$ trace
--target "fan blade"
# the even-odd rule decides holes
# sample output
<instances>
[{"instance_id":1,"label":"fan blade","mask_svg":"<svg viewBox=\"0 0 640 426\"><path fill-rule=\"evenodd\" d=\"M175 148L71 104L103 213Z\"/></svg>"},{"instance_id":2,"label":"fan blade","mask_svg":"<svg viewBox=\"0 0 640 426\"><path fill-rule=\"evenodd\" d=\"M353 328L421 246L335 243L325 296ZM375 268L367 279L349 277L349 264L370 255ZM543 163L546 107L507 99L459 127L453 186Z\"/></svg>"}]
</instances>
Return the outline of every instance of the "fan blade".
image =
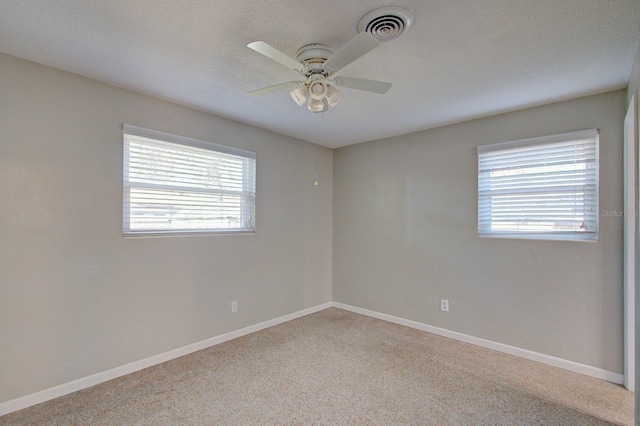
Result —
<instances>
[{"instance_id":1,"label":"fan blade","mask_svg":"<svg viewBox=\"0 0 640 426\"><path fill-rule=\"evenodd\" d=\"M342 76L339 76L333 79L337 86L381 94L384 94L391 88L392 84L387 82L378 81L358 78Z\"/></svg>"},{"instance_id":2,"label":"fan blade","mask_svg":"<svg viewBox=\"0 0 640 426\"><path fill-rule=\"evenodd\" d=\"M361 32L352 39L334 54L325 62L324 67L332 74L337 72L343 68L361 57L379 45L379 43L377 39L366 32Z\"/></svg>"},{"instance_id":3,"label":"fan blade","mask_svg":"<svg viewBox=\"0 0 640 426\"><path fill-rule=\"evenodd\" d=\"M263 95L277 91L295 87L303 84L303 82L294 81L288 82L251 91L246 94L252 96L258 96Z\"/></svg>"},{"instance_id":4,"label":"fan blade","mask_svg":"<svg viewBox=\"0 0 640 426\"><path fill-rule=\"evenodd\" d=\"M273 47L262 41L256 41L246 45L253 50L289 68L297 71L302 69L305 67L303 65L287 55Z\"/></svg>"}]
</instances>

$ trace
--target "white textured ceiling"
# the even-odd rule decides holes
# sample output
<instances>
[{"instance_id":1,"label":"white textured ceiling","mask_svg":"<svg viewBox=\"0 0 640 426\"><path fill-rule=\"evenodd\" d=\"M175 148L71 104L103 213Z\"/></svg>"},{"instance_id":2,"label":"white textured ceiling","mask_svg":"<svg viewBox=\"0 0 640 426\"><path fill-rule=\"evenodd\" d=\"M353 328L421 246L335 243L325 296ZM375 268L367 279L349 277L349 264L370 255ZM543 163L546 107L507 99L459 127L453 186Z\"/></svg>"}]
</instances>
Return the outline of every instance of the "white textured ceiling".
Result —
<instances>
[{"instance_id":1,"label":"white textured ceiling","mask_svg":"<svg viewBox=\"0 0 640 426\"><path fill-rule=\"evenodd\" d=\"M0 51L108 83L146 93L229 118L330 147L338 147L546 103L626 87L640 35L640 0L627 0L365 0L95 0L0 0ZM262 40L292 56L304 44L323 43L338 49L357 34L358 20L372 9L392 4L409 10L415 23L405 35L385 43L339 72L344 75L393 82L393 88L384 96L345 88L342 103L318 115L294 104L286 90L255 98L244 94L248 91L296 79L296 73L245 47L251 41Z\"/></svg>"}]
</instances>

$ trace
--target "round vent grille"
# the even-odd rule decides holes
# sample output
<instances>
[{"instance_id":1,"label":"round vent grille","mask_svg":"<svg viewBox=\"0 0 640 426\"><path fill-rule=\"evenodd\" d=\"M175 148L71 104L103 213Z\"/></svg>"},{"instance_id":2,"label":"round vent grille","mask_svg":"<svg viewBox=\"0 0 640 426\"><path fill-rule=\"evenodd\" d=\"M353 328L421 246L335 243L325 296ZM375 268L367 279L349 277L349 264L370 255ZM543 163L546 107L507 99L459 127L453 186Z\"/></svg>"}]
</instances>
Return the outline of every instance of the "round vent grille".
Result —
<instances>
[{"instance_id":1,"label":"round vent grille","mask_svg":"<svg viewBox=\"0 0 640 426\"><path fill-rule=\"evenodd\" d=\"M399 36L408 30L412 23L412 18L408 11L399 7L390 6L376 9L366 14L358 23L358 32L364 31L369 33L381 42L388 41L393 39Z\"/></svg>"}]
</instances>

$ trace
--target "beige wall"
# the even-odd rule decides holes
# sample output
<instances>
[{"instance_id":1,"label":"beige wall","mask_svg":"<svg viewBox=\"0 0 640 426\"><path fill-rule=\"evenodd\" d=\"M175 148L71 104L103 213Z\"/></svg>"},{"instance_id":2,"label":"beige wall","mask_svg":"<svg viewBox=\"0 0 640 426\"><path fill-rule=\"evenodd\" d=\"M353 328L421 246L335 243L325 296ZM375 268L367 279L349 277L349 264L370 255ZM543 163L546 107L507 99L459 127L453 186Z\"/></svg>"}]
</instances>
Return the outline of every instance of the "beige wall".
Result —
<instances>
[{"instance_id":1,"label":"beige wall","mask_svg":"<svg viewBox=\"0 0 640 426\"><path fill-rule=\"evenodd\" d=\"M332 151L314 145L0 54L0 402L6 401L253 324L331 301L332 189ZM122 128L123 122L257 152L257 234L241 235L122 239ZM230 301L239 301L239 312L230 314ZM316 151L320 186L314 187Z\"/></svg>"},{"instance_id":2,"label":"beige wall","mask_svg":"<svg viewBox=\"0 0 640 426\"><path fill-rule=\"evenodd\" d=\"M481 145L591 128L601 129L600 172L600 210L622 209L622 124L626 108L625 91L621 90L392 138L342 148L334 151L334 201L333 300L340 302L621 373L623 368L622 281L622 218L601 216L599 242L563 242L477 238L477 146ZM449 299L450 313L439 311L440 299Z\"/></svg>"}]
</instances>

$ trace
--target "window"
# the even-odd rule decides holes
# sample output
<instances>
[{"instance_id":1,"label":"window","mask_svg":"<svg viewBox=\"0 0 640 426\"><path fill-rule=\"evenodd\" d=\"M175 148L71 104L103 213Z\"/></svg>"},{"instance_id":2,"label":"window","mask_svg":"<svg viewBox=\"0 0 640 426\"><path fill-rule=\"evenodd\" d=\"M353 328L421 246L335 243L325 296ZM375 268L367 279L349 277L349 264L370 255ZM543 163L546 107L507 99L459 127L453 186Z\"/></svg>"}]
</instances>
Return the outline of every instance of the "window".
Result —
<instances>
[{"instance_id":1,"label":"window","mask_svg":"<svg viewBox=\"0 0 640 426\"><path fill-rule=\"evenodd\" d=\"M478 232L480 236L572 240L598 240L598 192L599 132L595 129L478 147Z\"/></svg>"},{"instance_id":2,"label":"window","mask_svg":"<svg viewBox=\"0 0 640 426\"><path fill-rule=\"evenodd\" d=\"M123 235L189 234L231 232L255 232L255 153L131 126L124 125Z\"/></svg>"}]
</instances>

